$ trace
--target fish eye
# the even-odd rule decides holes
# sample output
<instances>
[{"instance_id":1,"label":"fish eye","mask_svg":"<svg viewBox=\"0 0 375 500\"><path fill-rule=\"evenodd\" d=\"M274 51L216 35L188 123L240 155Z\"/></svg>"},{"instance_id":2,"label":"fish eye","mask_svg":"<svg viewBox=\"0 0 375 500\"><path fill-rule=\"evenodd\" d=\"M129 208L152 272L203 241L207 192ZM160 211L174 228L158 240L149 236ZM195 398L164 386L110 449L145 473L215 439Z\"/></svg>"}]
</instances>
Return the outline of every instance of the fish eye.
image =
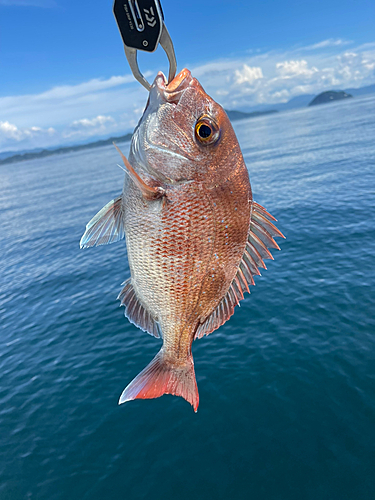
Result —
<instances>
[{"instance_id":1,"label":"fish eye","mask_svg":"<svg viewBox=\"0 0 375 500\"><path fill-rule=\"evenodd\" d=\"M199 118L195 126L195 135L198 141L203 145L209 145L217 142L220 136L220 130L216 122L210 117L206 115Z\"/></svg>"}]
</instances>

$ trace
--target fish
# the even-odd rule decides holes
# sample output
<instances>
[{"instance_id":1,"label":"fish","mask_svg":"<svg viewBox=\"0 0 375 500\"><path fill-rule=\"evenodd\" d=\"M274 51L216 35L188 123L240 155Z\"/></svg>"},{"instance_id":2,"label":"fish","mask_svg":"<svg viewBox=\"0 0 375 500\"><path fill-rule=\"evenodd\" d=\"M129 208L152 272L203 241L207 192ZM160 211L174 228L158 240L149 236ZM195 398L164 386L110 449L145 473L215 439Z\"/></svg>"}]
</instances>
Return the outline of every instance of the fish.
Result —
<instances>
[{"instance_id":1,"label":"fish","mask_svg":"<svg viewBox=\"0 0 375 500\"><path fill-rule=\"evenodd\" d=\"M151 88L145 110L133 134L128 158L115 146L122 158L126 174L122 194L103 207L87 225L80 242L81 248L113 243L125 238L130 274L118 297L129 321L152 336L162 339L162 347L151 362L129 383L120 396L119 404L132 400L157 398L165 394L180 396L190 403L196 413L199 403L199 397L192 353L192 342L215 331L231 317L261 269L267 269L264 260L273 258L269 248L280 249L274 237L284 237L272 222L277 220L253 200L249 176L234 130L224 109L207 94L188 69L183 69L169 84L161 71L157 75Z\"/></svg>"}]
</instances>

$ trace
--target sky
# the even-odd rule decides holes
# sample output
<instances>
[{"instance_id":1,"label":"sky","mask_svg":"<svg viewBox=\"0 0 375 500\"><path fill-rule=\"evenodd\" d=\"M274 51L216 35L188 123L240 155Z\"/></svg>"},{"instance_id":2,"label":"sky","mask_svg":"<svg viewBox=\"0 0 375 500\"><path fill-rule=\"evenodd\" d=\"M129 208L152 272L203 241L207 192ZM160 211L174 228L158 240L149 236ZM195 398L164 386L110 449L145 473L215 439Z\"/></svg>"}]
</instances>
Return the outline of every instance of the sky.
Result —
<instances>
[{"instance_id":1,"label":"sky","mask_svg":"<svg viewBox=\"0 0 375 500\"><path fill-rule=\"evenodd\" d=\"M189 68L210 95L227 109L248 109L260 105L284 102L299 94L316 94L324 90L358 87L375 83L375 0L314 0L264 0L260 2L219 0L215 2L162 0L166 23L175 47L178 69ZM112 1L106 0L0 0L0 152L21 150L87 142L102 137L121 135L131 131L139 120L147 99L147 91L134 80L127 65L122 43L112 11ZM168 72L167 59L162 49L158 48L156 53L139 55L140 68L150 81L159 70Z\"/></svg>"}]
</instances>

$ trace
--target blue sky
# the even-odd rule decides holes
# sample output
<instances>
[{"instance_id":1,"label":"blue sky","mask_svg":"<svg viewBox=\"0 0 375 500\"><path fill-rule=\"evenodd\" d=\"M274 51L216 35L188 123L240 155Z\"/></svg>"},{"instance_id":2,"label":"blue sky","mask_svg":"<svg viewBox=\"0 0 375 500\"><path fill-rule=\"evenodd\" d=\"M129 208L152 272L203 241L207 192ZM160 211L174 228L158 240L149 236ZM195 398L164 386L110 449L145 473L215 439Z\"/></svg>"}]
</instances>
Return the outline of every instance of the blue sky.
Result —
<instances>
[{"instance_id":1,"label":"blue sky","mask_svg":"<svg viewBox=\"0 0 375 500\"><path fill-rule=\"evenodd\" d=\"M174 42L179 69L188 67L213 97L228 108L238 108L286 101L295 95L317 92L331 88L357 87L375 83L375 4L374 0L278 1L264 0L260 2L218 1L214 2L162 0L166 23ZM131 77L123 51L122 43L113 17L111 1L65 0L0 0L0 151L25 149L85 141L98 136L119 135L132 129L139 118L147 97L146 92ZM155 54L142 54L139 65L151 80L159 69L167 71L165 54L159 49Z\"/></svg>"}]
</instances>

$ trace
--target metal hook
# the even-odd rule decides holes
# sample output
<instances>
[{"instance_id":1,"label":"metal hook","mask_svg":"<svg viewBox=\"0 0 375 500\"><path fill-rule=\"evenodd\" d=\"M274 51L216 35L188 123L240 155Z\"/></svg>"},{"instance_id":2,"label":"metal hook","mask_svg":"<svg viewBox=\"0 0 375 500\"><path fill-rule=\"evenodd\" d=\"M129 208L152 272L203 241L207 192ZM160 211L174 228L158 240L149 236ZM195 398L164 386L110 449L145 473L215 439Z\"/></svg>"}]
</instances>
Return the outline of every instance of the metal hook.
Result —
<instances>
[{"instance_id":1,"label":"metal hook","mask_svg":"<svg viewBox=\"0 0 375 500\"><path fill-rule=\"evenodd\" d=\"M176 73L177 68L177 64L176 59L174 48L171 38L167 29L164 23L163 24L162 31L159 43L163 48L166 53L169 63L169 68L168 83L173 79ZM140 83L150 92L151 87L150 83L144 77L139 68L137 58L137 49L128 47L129 46L124 45L125 52L129 65L134 76L136 80Z\"/></svg>"}]
</instances>

